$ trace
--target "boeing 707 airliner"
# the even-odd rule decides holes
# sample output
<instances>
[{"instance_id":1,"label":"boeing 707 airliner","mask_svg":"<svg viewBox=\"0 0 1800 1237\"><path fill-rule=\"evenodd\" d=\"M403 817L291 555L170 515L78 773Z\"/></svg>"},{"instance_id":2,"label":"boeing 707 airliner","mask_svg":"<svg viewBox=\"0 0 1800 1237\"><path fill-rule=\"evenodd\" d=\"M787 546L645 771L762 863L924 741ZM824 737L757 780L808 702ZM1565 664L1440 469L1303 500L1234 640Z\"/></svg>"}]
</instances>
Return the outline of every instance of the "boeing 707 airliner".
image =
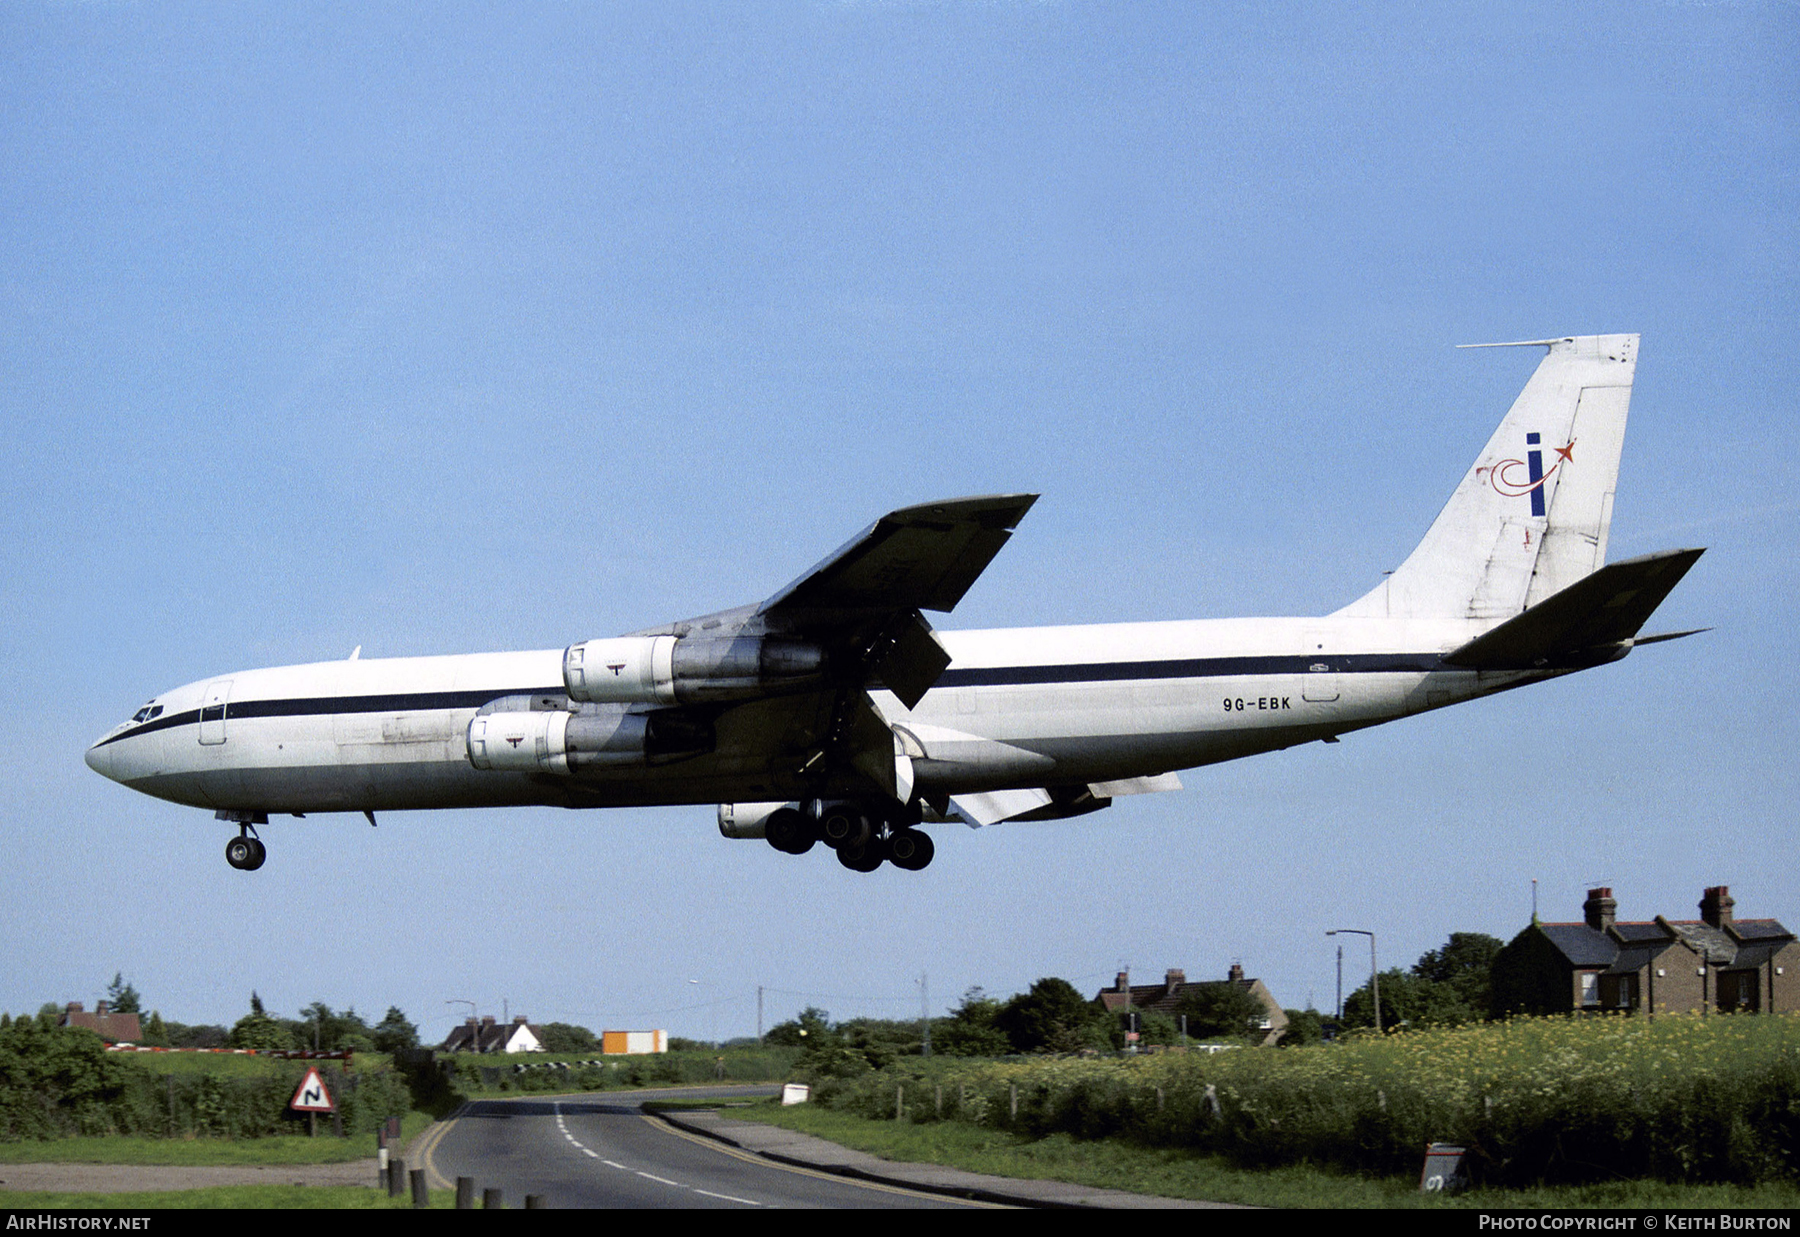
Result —
<instances>
[{"instance_id":1,"label":"boeing 707 airliner","mask_svg":"<svg viewBox=\"0 0 1800 1237\"><path fill-rule=\"evenodd\" d=\"M261 867L267 853L257 831L272 815L544 804L575 808L717 803L720 832L798 855L823 842L848 869L924 868L935 849L923 825L1059 819L1099 810L1121 795L1180 789L1177 771L1308 743L1615 661L1637 646L1693 632L1639 633L1702 551L1682 548L1606 564L1608 534L1638 345L1635 334L1525 341L1548 352L1417 548L1369 593L1328 616L1074 626L937 633L922 612L950 612L1010 537L1036 495L962 498L894 510L768 600L641 632L531 652L344 661L227 673L159 694L89 749L86 762L113 781L236 824L226 860L240 870Z\"/></svg>"}]
</instances>

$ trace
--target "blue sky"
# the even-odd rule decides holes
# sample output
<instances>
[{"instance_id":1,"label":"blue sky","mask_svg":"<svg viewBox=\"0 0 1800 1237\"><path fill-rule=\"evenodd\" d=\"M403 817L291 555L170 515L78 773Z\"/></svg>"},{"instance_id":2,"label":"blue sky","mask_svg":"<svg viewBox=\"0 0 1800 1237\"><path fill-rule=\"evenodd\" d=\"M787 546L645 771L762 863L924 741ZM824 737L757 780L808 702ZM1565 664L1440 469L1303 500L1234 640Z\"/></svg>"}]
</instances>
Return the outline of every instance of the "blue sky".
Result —
<instances>
[{"instance_id":1,"label":"blue sky","mask_svg":"<svg viewBox=\"0 0 1800 1237\"><path fill-rule=\"evenodd\" d=\"M1741 913L1800 923L1790 705L1800 681L1788 641L1800 507L1792 378L1800 240L1800 26L1793 3L1343 6L856 3L537 6L139 5L18 3L0 13L0 406L7 427L0 598L5 637L1 1009L96 997L120 970L169 1018L230 1023L258 990L271 1010L400 1007L436 1036L474 1000L483 1012L714 1037L754 1032L757 986L770 1023L812 1003L837 1015L917 1013L921 975L938 1010L975 983L1002 994L1054 973L1096 990L1118 969L1220 977L1237 960L1292 1007L1333 1001L1333 926L1376 929L1384 963L1407 965L1454 930L1509 937L1528 921L1533 877L1545 918L1574 918L1589 884L1611 884L1625 918L1690 917L1703 885L1731 884ZM1320 745L1183 775L1188 788L1069 822L941 832L932 869L867 877L716 836L711 807L580 814L547 809L278 820L254 877L225 867L225 825L104 782L80 761L87 744L158 690L236 668L345 657L556 647L765 597L884 510L941 496L1031 490L1045 495L945 628L1330 611L1363 592L1411 548L1536 363L1535 352L1455 352L1465 342L1618 331L1644 336L1610 554L1711 547L1654 624L1717 630L1575 678Z\"/></svg>"}]
</instances>

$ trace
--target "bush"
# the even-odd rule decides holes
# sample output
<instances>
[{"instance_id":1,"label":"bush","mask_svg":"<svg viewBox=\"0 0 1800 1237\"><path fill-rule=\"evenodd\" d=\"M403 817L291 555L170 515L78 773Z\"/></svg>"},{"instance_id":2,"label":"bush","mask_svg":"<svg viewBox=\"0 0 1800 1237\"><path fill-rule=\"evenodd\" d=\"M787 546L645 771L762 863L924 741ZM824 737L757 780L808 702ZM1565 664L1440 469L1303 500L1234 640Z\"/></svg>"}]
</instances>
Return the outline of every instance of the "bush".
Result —
<instances>
[{"instance_id":1,"label":"bush","mask_svg":"<svg viewBox=\"0 0 1800 1237\"><path fill-rule=\"evenodd\" d=\"M1186 1146L1254 1167L1306 1162L1383 1175L1417 1172L1425 1144L1441 1140L1468 1146L1476 1171L1498 1186L1648 1176L1676 1182L1749 1183L1800 1176L1800 1019L1790 1016L1719 1015L1687 1018L1547 1018L1354 1038L1335 1045L1111 1059L1063 1059L1005 1062L915 1061L820 1086L818 1102L869 1118L890 1119L903 1095L909 1120L934 1120L940 1087L945 1117L1031 1136L1122 1137L1157 1147Z\"/></svg>"}]
</instances>

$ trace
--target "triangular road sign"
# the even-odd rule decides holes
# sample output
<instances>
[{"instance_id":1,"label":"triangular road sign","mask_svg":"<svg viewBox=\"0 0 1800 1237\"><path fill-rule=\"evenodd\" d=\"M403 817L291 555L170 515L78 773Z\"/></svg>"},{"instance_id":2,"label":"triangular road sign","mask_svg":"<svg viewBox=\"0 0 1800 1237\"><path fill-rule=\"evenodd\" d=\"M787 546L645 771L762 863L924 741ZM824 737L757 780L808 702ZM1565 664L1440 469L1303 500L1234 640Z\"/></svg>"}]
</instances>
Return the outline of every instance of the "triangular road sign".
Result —
<instances>
[{"instance_id":1,"label":"triangular road sign","mask_svg":"<svg viewBox=\"0 0 1800 1237\"><path fill-rule=\"evenodd\" d=\"M292 1110L305 1112L331 1112L336 1110L333 1101L316 1068L310 1068L295 1093L290 1105Z\"/></svg>"}]
</instances>

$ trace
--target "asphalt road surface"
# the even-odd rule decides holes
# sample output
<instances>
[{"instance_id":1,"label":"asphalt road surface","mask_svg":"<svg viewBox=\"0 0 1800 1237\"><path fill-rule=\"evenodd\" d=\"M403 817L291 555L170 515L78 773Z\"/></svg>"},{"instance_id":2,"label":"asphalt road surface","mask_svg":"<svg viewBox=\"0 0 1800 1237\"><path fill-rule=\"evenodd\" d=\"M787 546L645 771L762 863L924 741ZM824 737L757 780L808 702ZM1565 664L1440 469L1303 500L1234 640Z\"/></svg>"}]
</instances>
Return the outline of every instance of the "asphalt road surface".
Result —
<instances>
[{"instance_id":1,"label":"asphalt road surface","mask_svg":"<svg viewBox=\"0 0 1800 1237\"><path fill-rule=\"evenodd\" d=\"M934 1208L984 1205L776 1164L700 1136L675 1131L639 1110L644 1100L772 1093L769 1088L739 1088L708 1092L636 1092L611 1098L604 1094L556 1099L475 1101L413 1151L414 1166L427 1169L432 1189L452 1189L459 1175L474 1179L478 1205L482 1191L498 1187L508 1208L524 1207L526 1195L540 1195L547 1208Z\"/></svg>"}]
</instances>

